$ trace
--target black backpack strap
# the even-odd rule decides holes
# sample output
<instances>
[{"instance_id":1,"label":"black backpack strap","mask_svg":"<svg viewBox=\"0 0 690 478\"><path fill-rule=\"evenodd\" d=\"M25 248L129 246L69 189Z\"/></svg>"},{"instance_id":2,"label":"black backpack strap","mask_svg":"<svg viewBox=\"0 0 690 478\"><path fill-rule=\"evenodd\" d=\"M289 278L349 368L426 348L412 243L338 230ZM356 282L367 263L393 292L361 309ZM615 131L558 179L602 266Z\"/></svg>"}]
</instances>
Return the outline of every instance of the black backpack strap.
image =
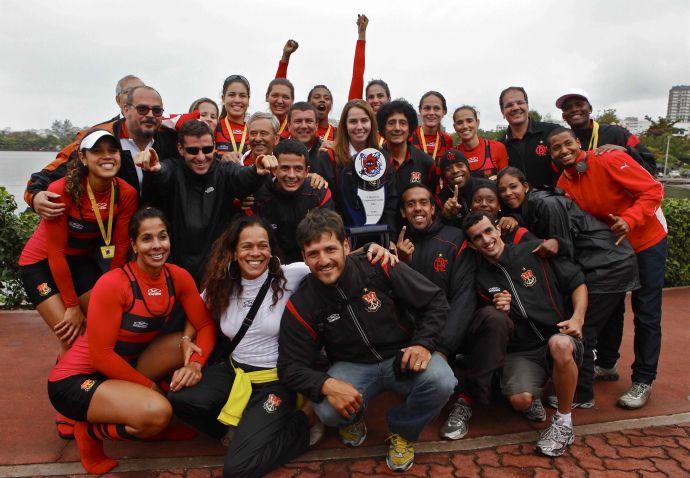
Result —
<instances>
[{"instance_id":1,"label":"black backpack strap","mask_svg":"<svg viewBox=\"0 0 690 478\"><path fill-rule=\"evenodd\" d=\"M272 278L271 274L269 273L268 277L262 285L250 309L242 323L240 328L231 341L229 345L227 354L231 355L234 350L246 333L251 325L260 306L269 288Z\"/></svg>"}]
</instances>

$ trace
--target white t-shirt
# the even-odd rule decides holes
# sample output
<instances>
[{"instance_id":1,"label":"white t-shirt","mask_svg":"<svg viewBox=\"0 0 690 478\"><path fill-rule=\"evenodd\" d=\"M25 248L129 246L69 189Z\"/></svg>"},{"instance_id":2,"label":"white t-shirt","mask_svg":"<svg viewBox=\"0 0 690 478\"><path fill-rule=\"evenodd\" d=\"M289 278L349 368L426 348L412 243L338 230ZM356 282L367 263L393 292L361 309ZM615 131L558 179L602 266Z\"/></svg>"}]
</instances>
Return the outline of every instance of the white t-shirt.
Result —
<instances>
[{"instance_id":1,"label":"white t-shirt","mask_svg":"<svg viewBox=\"0 0 690 478\"><path fill-rule=\"evenodd\" d=\"M278 355L278 338L281 318L287 302L301 281L309 272L309 268L302 262L281 266L287 281L284 294L273 307L272 289L269 288L257 312L253 322L242 339L233 352L233 359L244 364L265 368L272 368L276 367ZM228 337L232 339L238 331L263 283L264 283L269 272L267 271L255 280L242 279L242 292L240 297L231 297L228 308L222 315L220 319L221 330Z\"/></svg>"}]
</instances>

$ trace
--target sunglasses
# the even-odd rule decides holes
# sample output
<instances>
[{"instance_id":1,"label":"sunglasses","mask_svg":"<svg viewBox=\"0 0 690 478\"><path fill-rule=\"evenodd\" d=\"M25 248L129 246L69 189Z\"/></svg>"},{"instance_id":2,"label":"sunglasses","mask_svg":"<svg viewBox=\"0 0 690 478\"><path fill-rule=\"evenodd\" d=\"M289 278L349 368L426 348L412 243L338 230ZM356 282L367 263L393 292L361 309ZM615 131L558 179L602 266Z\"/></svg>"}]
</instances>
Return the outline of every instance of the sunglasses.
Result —
<instances>
[{"instance_id":1,"label":"sunglasses","mask_svg":"<svg viewBox=\"0 0 690 478\"><path fill-rule=\"evenodd\" d=\"M205 155L211 154L214 150L214 146L205 146L203 147L185 147L184 149L187 154L194 155L192 156L198 155L199 151L200 151Z\"/></svg>"},{"instance_id":2,"label":"sunglasses","mask_svg":"<svg viewBox=\"0 0 690 478\"><path fill-rule=\"evenodd\" d=\"M164 112L164 108L160 106L153 106L153 107L146 105L134 105L130 104L127 106L133 106L139 115L146 116L150 110L154 116L158 117L162 116Z\"/></svg>"}]
</instances>

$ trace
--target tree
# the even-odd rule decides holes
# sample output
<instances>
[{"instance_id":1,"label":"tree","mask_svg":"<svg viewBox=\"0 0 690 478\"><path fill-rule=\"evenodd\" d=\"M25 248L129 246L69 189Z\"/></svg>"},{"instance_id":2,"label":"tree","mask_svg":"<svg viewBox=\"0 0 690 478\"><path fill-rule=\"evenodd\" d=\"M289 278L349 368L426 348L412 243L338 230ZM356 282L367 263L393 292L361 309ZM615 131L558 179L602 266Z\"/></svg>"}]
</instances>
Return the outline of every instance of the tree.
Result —
<instances>
[{"instance_id":1,"label":"tree","mask_svg":"<svg viewBox=\"0 0 690 478\"><path fill-rule=\"evenodd\" d=\"M594 118L597 122L601 123L610 124L619 124L620 120L617 115L616 109L611 108L609 109L605 109L599 112Z\"/></svg>"},{"instance_id":2,"label":"tree","mask_svg":"<svg viewBox=\"0 0 690 478\"><path fill-rule=\"evenodd\" d=\"M678 122L677 120L672 122L668 120L664 117L659 117L657 121L655 121L649 116L645 116L645 119L649 121L652 124L650 126L644 134L648 136L663 136L679 134L683 132L683 130L679 128L675 128L674 125Z\"/></svg>"},{"instance_id":3,"label":"tree","mask_svg":"<svg viewBox=\"0 0 690 478\"><path fill-rule=\"evenodd\" d=\"M542 121L542 115L536 110L530 110L528 114L529 118L533 120L534 121Z\"/></svg>"},{"instance_id":4,"label":"tree","mask_svg":"<svg viewBox=\"0 0 690 478\"><path fill-rule=\"evenodd\" d=\"M79 128L73 125L69 119L62 120L64 121L56 120L52 123L51 130L54 136L56 136L62 144L67 144L72 142L79 131Z\"/></svg>"}]
</instances>

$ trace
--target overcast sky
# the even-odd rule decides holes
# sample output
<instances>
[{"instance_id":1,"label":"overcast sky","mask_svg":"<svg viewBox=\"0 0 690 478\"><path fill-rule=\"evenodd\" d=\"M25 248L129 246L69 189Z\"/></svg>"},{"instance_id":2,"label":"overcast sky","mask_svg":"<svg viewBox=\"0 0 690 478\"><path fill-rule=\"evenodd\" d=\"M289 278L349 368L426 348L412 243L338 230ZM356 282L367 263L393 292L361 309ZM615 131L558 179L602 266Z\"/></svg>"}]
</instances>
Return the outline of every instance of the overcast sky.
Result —
<instances>
[{"instance_id":1,"label":"overcast sky","mask_svg":"<svg viewBox=\"0 0 690 478\"><path fill-rule=\"evenodd\" d=\"M296 100L302 100L314 83L328 84L335 96L334 118L346 101L351 77L358 11L371 18L367 35L365 80L382 77L389 83L393 97L404 97L416 106L422 93L433 88L445 94L450 112L463 103L478 107L483 128L490 129L503 122L496 100L501 89L512 84L527 88L531 108L560 117L553 102L566 88L579 87L588 90L595 110L614 107L620 116L665 115L670 86L690 83L690 3L686 0L625 0L497 1L479 0L313 1L119 0L114 2L2 0L0 4L0 128L24 129L49 127L53 120L68 118L83 127L112 117L117 112L114 97L115 82L126 74L135 74L161 92L167 113L184 112L195 98L206 96L218 99L224 77L237 72L249 78L252 88L250 112L268 109L264 99L266 85L272 79L286 38L294 38L301 46L291 59L288 76L296 87ZM450 113L443 122L450 129Z\"/></svg>"}]
</instances>

